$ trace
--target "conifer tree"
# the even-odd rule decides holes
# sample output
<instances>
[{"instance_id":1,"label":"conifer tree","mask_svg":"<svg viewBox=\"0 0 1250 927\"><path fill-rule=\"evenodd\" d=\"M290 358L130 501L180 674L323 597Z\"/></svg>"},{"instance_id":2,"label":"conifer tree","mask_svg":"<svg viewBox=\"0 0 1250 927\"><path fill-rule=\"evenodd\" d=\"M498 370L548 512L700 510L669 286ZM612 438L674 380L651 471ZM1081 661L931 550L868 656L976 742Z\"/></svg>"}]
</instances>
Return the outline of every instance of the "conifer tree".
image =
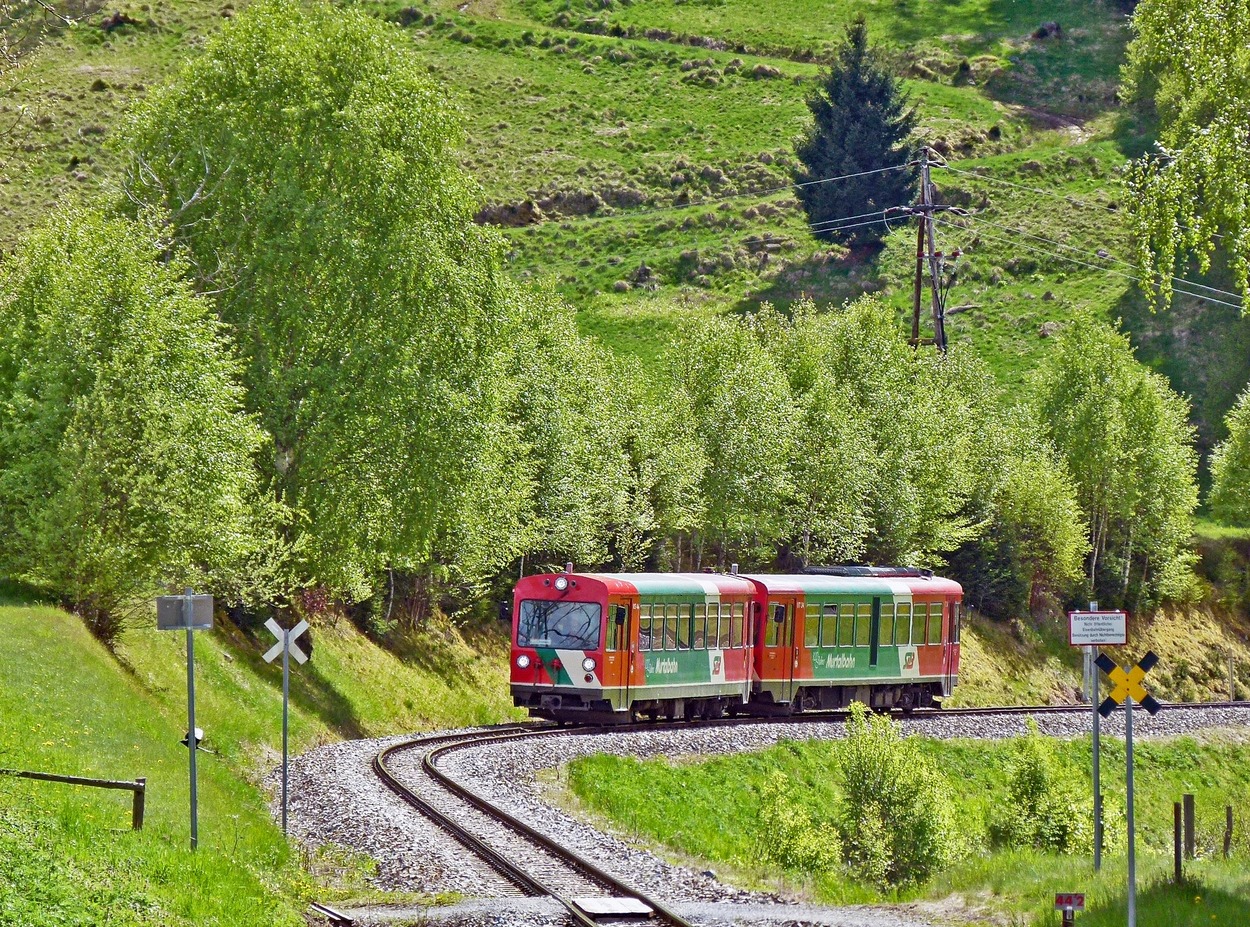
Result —
<instances>
[{"instance_id":1,"label":"conifer tree","mask_svg":"<svg viewBox=\"0 0 1250 927\"><path fill-rule=\"evenodd\" d=\"M885 65L878 50L869 46L865 17L861 14L846 28L846 38L818 87L806 99L814 121L795 143L799 165L794 172L796 192L817 238L852 245L878 242L886 231L883 223L861 224L874 217L866 214L911 202L916 181L915 169L907 166L916 148L910 138L917 118L898 82ZM877 172L850 179L824 183L819 181L869 171ZM841 231L838 225L859 226ZM862 217L840 222L847 217Z\"/></svg>"}]
</instances>

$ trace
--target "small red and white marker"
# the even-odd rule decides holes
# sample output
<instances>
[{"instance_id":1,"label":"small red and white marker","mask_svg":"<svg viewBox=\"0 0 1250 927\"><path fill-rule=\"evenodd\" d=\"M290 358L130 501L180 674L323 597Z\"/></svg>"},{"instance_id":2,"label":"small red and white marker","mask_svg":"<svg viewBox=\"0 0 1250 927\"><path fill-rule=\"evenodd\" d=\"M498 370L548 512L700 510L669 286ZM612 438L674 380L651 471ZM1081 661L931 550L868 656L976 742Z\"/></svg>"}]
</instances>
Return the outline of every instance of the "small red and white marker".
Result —
<instances>
[{"instance_id":1,"label":"small red and white marker","mask_svg":"<svg viewBox=\"0 0 1250 927\"><path fill-rule=\"evenodd\" d=\"M1055 910L1068 910L1085 912L1085 895L1082 893L1057 893L1055 896L1055 902L1054 906Z\"/></svg>"}]
</instances>

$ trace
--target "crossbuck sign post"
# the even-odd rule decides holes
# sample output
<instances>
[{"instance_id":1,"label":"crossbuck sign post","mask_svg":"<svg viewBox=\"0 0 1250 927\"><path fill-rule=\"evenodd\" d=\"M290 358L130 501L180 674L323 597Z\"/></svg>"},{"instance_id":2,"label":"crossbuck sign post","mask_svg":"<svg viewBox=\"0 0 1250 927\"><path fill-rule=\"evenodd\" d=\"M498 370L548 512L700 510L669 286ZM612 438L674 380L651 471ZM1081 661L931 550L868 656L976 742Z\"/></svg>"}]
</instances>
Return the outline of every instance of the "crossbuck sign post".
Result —
<instances>
[{"instance_id":1,"label":"crossbuck sign post","mask_svg":"<svg viewBox=\"0 0 1250 927\"><path fill-rule=\"evenodd\" d=\"M289 694L289 661L292 656L301 665L307 661L308 657L295 642L310 626L303 619L293 628L289 630L283 628L272 618L266 622L266 627L277 639L277 643L264 654L263 659L270 664L280 653L282 657L283 678L282 689L283 696L282 717L282 827L285 835L287 832L288 806L288 736Z\"/></svg>"},{"instance_id":2,"label":"crossbuck sign post","mask_svg":"<svg viewBox=\"0 0 1250 927\"><path fill-rule=\"evenodd\" d=\"M1158 663L1158 656L1150 651L1134 666L1125 670L1106 654L1100 654L1095 662L1098 668L1107 674L1113 685L1110 694L1097 709L1101 717L1108 717L1121 703L1125 709L1127 849L1128 855L1128 927L1136 927L1136 889L1135 856L1133 736L1133 704L1135 700L1153 716L1162 707L1142 686L1143 677Z\"/></svg>"}]
</instances>

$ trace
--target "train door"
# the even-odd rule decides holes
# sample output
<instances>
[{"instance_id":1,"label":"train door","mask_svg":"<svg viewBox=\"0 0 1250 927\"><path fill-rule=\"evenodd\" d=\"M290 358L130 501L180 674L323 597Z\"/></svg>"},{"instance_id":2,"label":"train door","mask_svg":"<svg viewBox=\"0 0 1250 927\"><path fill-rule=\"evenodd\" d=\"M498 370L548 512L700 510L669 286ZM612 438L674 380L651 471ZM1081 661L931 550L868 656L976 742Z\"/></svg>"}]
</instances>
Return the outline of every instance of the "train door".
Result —
<instances>
[{"instance_id":1,"label":"train door","mask_svg":"<svg viewBox=\"0 0 1250 927\"><path fill-rule=\"evenodd\" d=\"M794 632L799 599L794 596L771 596L768 601L762 634L764 677L770 684L776 702L789 703L793 697L795 672L797 667L798 653L794 646Z\"/></svg>"},{"instance_id":2,"label":"train door","mask_svg":"<svg viewBox=\"0 0 1250 927\"><path fill-rule=\"evenodd\" d=\"M637 607L627 599L610 598L608 607L604 661L601 683L604 688L617 690L621 696L610 699L619 710L630 705L630 689L634 673L634 644L632 631L636 621L631 620Z\"/></svg>"},{"instance_id":3,"label":"train door","mask_svg":"<svg viewBox=\"0 0 1250 927\"><path fill-rule=\"evenodd\" d=\"M944 667L943 694L947 696L952 695L956 679L957 669L956 663L960 631L960 606L954 602L946 602L944 609L948 616L944 642L943 659Z\"/></svg>"}]
</instances>

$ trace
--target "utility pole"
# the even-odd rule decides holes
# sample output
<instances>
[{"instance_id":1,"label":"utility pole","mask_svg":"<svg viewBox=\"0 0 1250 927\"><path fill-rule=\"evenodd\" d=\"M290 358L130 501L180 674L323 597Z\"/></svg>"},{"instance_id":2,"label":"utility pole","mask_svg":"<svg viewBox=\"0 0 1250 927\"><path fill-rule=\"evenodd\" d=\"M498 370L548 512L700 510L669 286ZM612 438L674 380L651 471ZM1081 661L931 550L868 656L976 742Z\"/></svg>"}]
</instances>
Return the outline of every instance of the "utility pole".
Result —
<instances>
[{"instance_id":1,"label":"utility pole","mask_svg":"<svg viewBox=\"0 0 1250 927\"><path fill-rule=\"evenodd\" d=\"M933 216L935 211L946 208L935 205L930 169L930 150L925 146L921 151L919 163L920 169L919 202L913 207L903 209L918 218L916 262L914 281L912 331L911 343L915 348L923 342L920 336L920 318L925 271L927 266L934 334L932 342L924 341L935 345L942 354L946 353L945 312L941 281L943 255L937 252Z\"/></svg>"}]
</instances>

